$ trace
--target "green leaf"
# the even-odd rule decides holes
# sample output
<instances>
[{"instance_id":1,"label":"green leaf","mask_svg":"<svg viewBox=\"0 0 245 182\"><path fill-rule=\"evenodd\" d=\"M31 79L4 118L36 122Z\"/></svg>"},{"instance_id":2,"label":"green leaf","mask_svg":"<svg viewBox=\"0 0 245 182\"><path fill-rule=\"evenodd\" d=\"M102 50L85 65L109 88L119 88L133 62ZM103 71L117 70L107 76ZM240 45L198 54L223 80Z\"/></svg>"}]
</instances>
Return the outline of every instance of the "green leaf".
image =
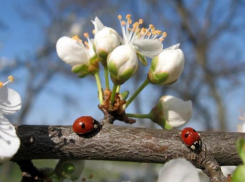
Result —
<instances>
[{"instance_id":1,"label":"green leaf","mask_svg":"<svg viewBox=\"0 0 245 182\"><path fill-rule=\"evenodd\" d=\"M244 182L245 180L245 165L239 165L234 172L232 176L232 182Z\"/></svg>"},{"instance_id":2,"label":"green leaf","mask_svg":"<svg viewBox=\"0 0 245 182\"><path fill-rule=\"evenodd\" d=\"M242 138L238 139L236 142L236 146L238 153L244 164L245 164L245 140Z\"/></svg>"},{"instance_id":3,"label":"green leaf","mask_svg":"<svg viewBox=\"0 0 245 182\"><path fill-rule=\"evenodd\" d=\"M146 57L142 55L138 52L136 53L138 58L142 64L142 65L147 66L148 64Z\"/></svg>"},{"instance_id":4,"label":"green leaf","mask_svg":"<svg viewBox=\"0 0 245 182\"><path fill-rule=\"evenodd\" d=\"M126 91L121 93L120 94L122 98L122 100L126 100L128 98L129 92L130 91Z\"/></svg>"}]
</instances>

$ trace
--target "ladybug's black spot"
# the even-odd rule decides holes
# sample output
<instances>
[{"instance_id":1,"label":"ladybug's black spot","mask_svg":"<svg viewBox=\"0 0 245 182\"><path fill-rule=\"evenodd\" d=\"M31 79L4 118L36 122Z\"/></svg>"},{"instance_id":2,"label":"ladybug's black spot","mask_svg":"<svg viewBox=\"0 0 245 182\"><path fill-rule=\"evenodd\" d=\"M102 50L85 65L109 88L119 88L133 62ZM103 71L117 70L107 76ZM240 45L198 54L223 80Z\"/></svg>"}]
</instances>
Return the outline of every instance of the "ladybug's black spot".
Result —
<instances>
[{"instance_id":1,"label":"ladybug's black spot","mask_svg":"<svg viewBox=\"0 0 245 182\"><path fill-rule=\"evenodd\" d=\"M186 139L189 135L190 134L185 134L184 138L185 137Z\"/></svg>"},{"instance_id":2,"label":"ladybug's black spot","mask_svg":"<svg viewBox=\"0 0 245 182\"><path fill-rule=\"evenodd\" d=\"M193 132L196 132L195 128L194 130L193 128Z\"/></svg>"},{"instance_id":3,"label":"ladybug's black spot","mask_svg":"<svg viewBox=\"0 0 245 182\"><path fill-rule=\"evenodd\" d=\"M81 127L83 128L81 129L85 129L85 123L82 123Z\"/></svg>"}]
</instances>

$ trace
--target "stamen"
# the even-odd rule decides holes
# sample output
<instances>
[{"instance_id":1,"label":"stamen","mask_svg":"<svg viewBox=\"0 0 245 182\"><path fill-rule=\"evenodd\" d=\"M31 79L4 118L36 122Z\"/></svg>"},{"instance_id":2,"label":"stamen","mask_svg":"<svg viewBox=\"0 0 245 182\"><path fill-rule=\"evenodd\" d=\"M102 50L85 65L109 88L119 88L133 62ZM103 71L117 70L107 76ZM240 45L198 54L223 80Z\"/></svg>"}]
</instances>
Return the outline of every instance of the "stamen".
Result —
<instances>
[{"instance_id":1,"label":"stamen","mask_svg":"<svg viewBox=\"0 0 245 182\"><path fill-rule=\"evenodd\" d=\"M139 24L143 24L143 19L139 19Z\"/></svg>"},{"instance_id":2,"label":"stamen","mask_svg":"<svg viewBox=\"0 0 245 182\"><path fill-rule=\"evenodd\" d=\"M156 34L159 35L163 32L160 30L155 30Z\"/></svg>"},{"instance_id":3,"label":"stamen","mask_svg":"<svg viewBox=\"0 0 245 182\"><path fill-rule=\"evenodd\" d=\"M88 50L90 48L88 42L86 41L85 40L84 44Z\"/></svg>"},{"instance_id":4,"label":"stamen","mask_svg":"<svg viewBox=\"0 0 245 182\"><path fill-rule=\"evenodd\" d=\"M92 34L95 34L95 29L93 29L92 32Z\"/></svg>"},{"instance_id":5,"label":"stamen","mask_svg":"<svg viewBox=\"0 0 245 182\"><path fill-rule=\"evenodd\" d=\"M89 38L89 34L86 32L85 34L84 32L84 37L88 39Z\"/></svg>"},{"instance_id":6,"label":"stamen","mask_svg":"<svg viewBox=\"0 0 245 182\"><path fill-rule=\"evenodd\" d=\"M82 43L82 40L78 37L80 36L76 35L71 38L77 41Z\"/></svg>"},{"instance_id":7,"label":"stamen","mask_svg":"<svg viewBox=\"0 0 245 182\"><path fill-rule=\"evenodd\" d=\"M162 42L164 41L164 38L162 37L158 39Z\"/></svg>"},{"instance_id":8,"label":"stamen","mask_svg":"<svg viewBox=\"0 0 245 182\"><path fill-rule=\"evenodd\" d=\"M127 24L126 23L125 21L121 21L121 25L123 26Z\"/></svg>"},{"instance_id":9,"label":"stamen","mask_svg":"<svg viewBox=\"0 0 245 182\"><path fill-rule=\"evenodd\" d=\"M150 24L149 27L152 28L155 26L152 24Z\"/></svg>"},{"instance_id":10,"label":"stamen","mask_svg":"<svg viewBox=\"0 0 245 182\"><path fill-rule=\"evenodd\" d=\"M122 16L120 15L118 15L118 19L121 20L122 18Z\"/></svg>"},{"instance_id":11,"label":"stamen","mask_svg":"<svg viewBox=\"0 0 245 182\"><path fill-rule=\"evenodd\" d=\"M127 14L126 17L126 19L130 19L131 18L131 14Z\"/></svg>"},{"instance_id":12,"label":"stamen","mask_svg":"<svg viewBox=\"0 0 245 182\"><path fill-rule=\"evenodd\" d=\"M3 82L0 82L0 88L4 87L3 86Z\"/></svg>"},{"instance_id":13,"label":"stamen","mask_svg":"<svg viewBox=\"0 0 245 182\"><path fill-rule=\"evenodd\" d=\"M162 35L164 38L167 37L167 33L165 32L163 32Z\"/></svg>"},{"instance_id":14,"label":"stamen","mask_svg":"<svg viewBox=\"0 0 245 182\"><path fill-rule=\"evenodd\" d=\"M129 18L127 22L129 25L132 24L132 20L130 19Z\"/></svg>"},{"instance_id":15,"label":"stamen","mask_svg":"<svg viewBox=\"0 0 245 182\"><path fill-rule=\"evenodd\" d=\"M13 76L9 76L8 79L11 83L12 82L14 81L14 77Z\"/></svg>"},{"instance_id":16,"label":"stamen","mask_svg":"<svg viewBox=\"0 0 245 182\"><path fill-rule=\"evenodd\" d=\"M133 25L134 28L137 28L139 25L138 21L137 23L136 21Z\"/></svg>"}]
</instances>

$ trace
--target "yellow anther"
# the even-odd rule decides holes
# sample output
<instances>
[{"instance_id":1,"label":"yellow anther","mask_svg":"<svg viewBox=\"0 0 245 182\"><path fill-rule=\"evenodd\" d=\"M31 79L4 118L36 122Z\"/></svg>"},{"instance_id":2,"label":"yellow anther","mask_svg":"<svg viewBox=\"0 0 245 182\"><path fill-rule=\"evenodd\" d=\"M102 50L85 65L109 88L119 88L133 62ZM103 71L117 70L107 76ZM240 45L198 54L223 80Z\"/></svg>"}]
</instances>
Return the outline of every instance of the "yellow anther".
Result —
<instances>
[{"instance_id":1,"label":"yellow anther","mask_svg":"<svg viewBox=\"0 0 245 182\"><path fill-rule=\"evenodd\" d=\"M121 23L122 26L126 25L126 23L127 22L123 21Z\"/></svg>"},{"instance_id":2,"label":"yellow anther","mask_svg":"<svg viewBox=\"0 0 245 182\"><path fill-rule=\"evenodd\" d=\"M95 34L95 29L93 29L92 32L92 34Z\"/></svg>"},{"instance_id":3,"label":"yellow anther","mask_svg":"<svg viewBox=\"0 0 245 182\"><path fill-rule=\"evenodd\" d=\"M3 86L3 82L0 82L0 88L4 87Z\"/></svg>"},{"instance_id":4,"label":"yellow anther","mask_svg":"<svg viewBox=\"0 0 245 182\"><path fill-rule=\"evenodd\" d=\"M87 38L89 38L89 34L88 33L84 33L84 37Z\"/></svg>"},{"instance_id":5,"label":"yellow anther","mask_svg":"<svg viewBox=\"0 0 245 182\"><path fill-rule=\"evenodd\" d=\"M89 49L89 45L87 41L84 42L84 43L87 49Z\"/></svg>"},{"instance_id":6,"label":"yellow anther","mask_svg":"<svg viewBox=\"0 0 245 182\"><path fill-rule=\"evenodd\" d=\"M128 19L127 23L130 24L132 24L132 20L130 19Z\"/></svg>"},{"instance_id":7,"label":"yellow anther","mask_svg":"<svg viewBox=\"0 0 245 182\"><path fill-rule=\"evenodd\" d=\"M160 35L162 32L161 30L155 30L156 34Z\"/></svg>"},{"instance_id":8,"label":"yellow anther","mask_svg":"<svg viewBox=\"0 0 245 182\"><path fill-rule=\"evenodd\" d=\"M163 32L162 35L163 37L167 37L167 33L165 32Z\"/></svg>"},{"instance_id":9,"label":"yellow anther","mask_svg":"<svg viewBox=\"0 0 245 182\"><path fill-rule=\"evenodd\" d=\"M152 24L150 24L149 27L152 28L155 26Z\"/></svg>"},{"instance_id":10,"label":"yellow anther","mask_svg":"<svg viewBox=\"0 0 245 182\"><path fill-rule=\"evenodd\" d=\"M161 42L165 40L164 39L163 37L159 39Z\"/></svg>"},{"instance_id":11,"label":"yellow anther","mask_svg":"<svg viewBox=\"0 0 245 182\"><path fill-rule=\"evenodd\" d=\"M122 16L120 15L118 15L118 19L121 20L122 18Z\"/></svg>"},{"instance_id":12,"label":"yellow anther","mask_svg":"<svg viewBox=\"0 0 245 182\"><path fill-rule=\"evenodd\" d=\"M139 19L139 24L143 24L143 19Z\"/></svg>"},{"instance_id":13,"label":"yellow anther","mask_svg":"<svg viewBox=\"0 0 245 182\"><path fill-rule=\"evenodd\" d=\"M8 81L9 79L11 83L12 82L14 81L14 77L12 76L8 76Z\"/></svg>"},{"instance_id":14,"label":"yellow anther","mask_svg":"<svg viewBox=\"0 0 245 182\"><path fill-rule=\"evenodd\" d=\"M126 16L126 19L130 19L131 17L130 13L129 15L128 13Z\"/></svg>"},{"instance_id":15,"label":"yellow anther","mask_svg":"<svg viewBox=\"0 0 245 182\"><path fill-rule=\"evenodd\" d=\"M137 23L136 21L133 25L134 28L137 28L139 25L138 21Z\"/></svg>"},{"instance_id":16,"label":"yellow anther","mask_svg":"<svg viewBox=\"0 0 245 182\"><path fill-rule=\"evenodd\" d=\"M83 42L82 41L79 37L80 36L76 35L71 38L79 42Z\"/></svg>"}]
</instances>

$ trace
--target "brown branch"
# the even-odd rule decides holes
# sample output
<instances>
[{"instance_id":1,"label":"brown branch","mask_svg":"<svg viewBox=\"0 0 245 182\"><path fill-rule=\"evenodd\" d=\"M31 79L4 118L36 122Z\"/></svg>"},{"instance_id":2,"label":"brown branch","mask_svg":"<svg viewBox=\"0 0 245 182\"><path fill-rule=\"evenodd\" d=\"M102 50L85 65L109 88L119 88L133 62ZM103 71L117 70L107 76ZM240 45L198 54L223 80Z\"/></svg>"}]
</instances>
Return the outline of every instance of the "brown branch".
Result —
<instances>
[{"instance_id":1,"label":"brown branch","mask_svg":"<svg viewBox=\"0 0 245 182\"><path fill-rule=\"evenodd\" d=\"M156 129L138 128L116 126L108 123L105 123L100 132L95 136L87 138L79 136L73 132L71 126L32 126L24 125L16 126L17 133L21 140L21 145L19 150L13 159L15 161L37 159L77 159L100 160L128 161L141 162L163 163L171 159L182 157L185 158L191 151L180 141L179 131L176 130L168 131ZM245 138L245 134L241 133L211 132L201 132L202 139L203 143L212 154L220 165L238 165L242 162L236 152L235 142L240 137Z\"/></svg>"},{"instance_id":2,"label":"brown branch","mask_svg":"<svg viewBox=\"0 0 245 182\"><path fill-rule=\"evenodd\" d=\"M17 161L17 163L19 166L22 172L22 178L21 182L26 182L39 181L43 181L44 176L42 172L41 172L35 167L31 161L32 160L20 160L22 161Z\"/></svg>"}]
</instances>

